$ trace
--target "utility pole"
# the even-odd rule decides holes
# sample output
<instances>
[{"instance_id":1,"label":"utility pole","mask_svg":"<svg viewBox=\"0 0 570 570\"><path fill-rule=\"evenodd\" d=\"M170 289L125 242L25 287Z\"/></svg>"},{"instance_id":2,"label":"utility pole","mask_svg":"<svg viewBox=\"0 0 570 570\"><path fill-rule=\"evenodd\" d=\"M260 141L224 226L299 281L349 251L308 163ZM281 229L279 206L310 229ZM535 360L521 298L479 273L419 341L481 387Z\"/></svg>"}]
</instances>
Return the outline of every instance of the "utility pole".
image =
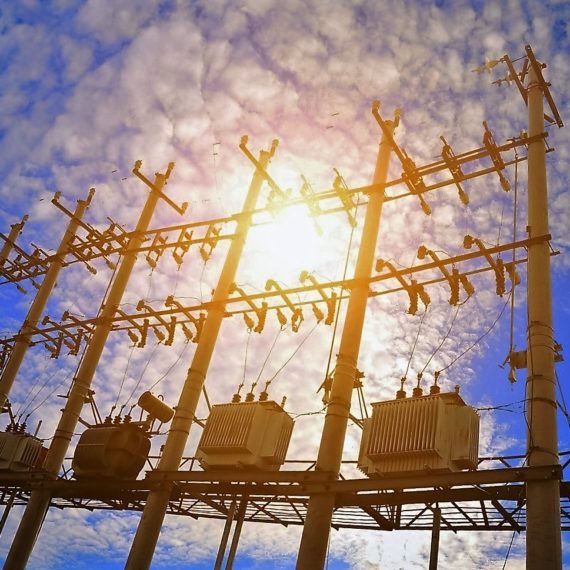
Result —
<instances>
[{"instance_id":1,"label":"utility pole","mask_svg":"<svg viewBox=\"0 0 570 570\"><path fill-rule=\"evenodd\" d=\"M18 337L11 351L9 359L0 377L0 410L5 405L14 382L29 346L31 335L38 324L54 286L69 249L81 220L93 197L95 190L91 188L86 200L79 200L61 242L24 321L23 325L19 332ZM56 194L54 202L58 199Z\"/></svg>"},{"instance_id":2,"label":"utility pole","mask_svg":"<svg viewBox=\"0 0 570 570\"><path fill-rule=\"evenodd\" d=\"M552 314L550 263L550 250L548 241L528 246L528 337L527 360L527 449L529 466L558 465L557 411ZM557 480L527 482L527 543L526 566L528 570L561 569L560 486ZM528 229L530 238L549 234L547 184L544 139L528 144ZM528 81L528 102L529 138L544 133L543 88L534 65L530 65Z\"/></svg>"},{"instance_id":3,"label":"utility pole","mask_svg":"<svg viewBox=\"0 0 570 570\"><path fill-rule=\"evenodd\" d=\"M380 190L371 194L368 203L354 277L355 285L351 290L329 401L315 470L339 476L346 431L350 411L351 399L355 381L360 344L369 293L368 280L370 279L375 258L375 252L385 194L384 185L387 179L389 162L391 151L390 137L383 133L380 144L373 180L373 184L381 186ZM310 496L297 562L297 570L316 570L324 568L335 499L334 494L324 494ZM391 136L399 121L399 111L396 112L394 121L386 121ZM374 102L373 110L379 110L379 102Z\"/></svg>"},{"instance_id":4,"label":"utility pole","mask_svg":"<svg viewBox=\"0 0 570 570\"><path fill-rule=\"evenodd\" d=\"M4 262L8 257L14 245L18 235L21 233L23 227L28 219L28 215L25 215L21 221L21 222L11 225L11 230L0 252L0 268L4 263Z\"/></svg>"},{"instance_id":5,"label":"utility pole","mask_svg":"<svg viewBox=\"0 0 570 570\"><path fill-rule=\"evenodd\" d=\"M212 307L208 312L176 409L160 461L157 466L157 471L167 471L178 470L203 387L220 328L225 314L225 301L229 295L250 226L252 213L265 178L263 172L257 167L249 188L241 215L237 219L235 236L230 245L211 303ZM150 492L126 564L126 570L142 570L149 569L169 502L172 484L166 482L161 490ZM274 140L270 151L261 151L259 162L263 170L267 166L276 149L278 141ZM247 143L247 137L243 137L240 146L244 151Z\"/></svg>"},{"instance_id":6,"label":"utility pole","mask_svg":"<svg viewBox=\"0 0 570 570\"><path fill-rule=\"evenodd\" d=\"M149 186L150 192L133 234L127 246L122 260L99 317L95 331L88 345L71 387L64 411L61 417L44 463L44 470L55 479L60 470L72 436L76 428L84 403L88 400L92 380L112 325L112 319L121 301L137 257L136 250L140 248L156 206L161 197L181 213L163 193L163 189L175 164L171 162L165 174L157 173L153 184L138 171L142 162L138 160L132 172ZM32 492L4 565L4 570L24 570L48 510L51 497L50 491L40 487Z\"/></svg>"}]
</instances>

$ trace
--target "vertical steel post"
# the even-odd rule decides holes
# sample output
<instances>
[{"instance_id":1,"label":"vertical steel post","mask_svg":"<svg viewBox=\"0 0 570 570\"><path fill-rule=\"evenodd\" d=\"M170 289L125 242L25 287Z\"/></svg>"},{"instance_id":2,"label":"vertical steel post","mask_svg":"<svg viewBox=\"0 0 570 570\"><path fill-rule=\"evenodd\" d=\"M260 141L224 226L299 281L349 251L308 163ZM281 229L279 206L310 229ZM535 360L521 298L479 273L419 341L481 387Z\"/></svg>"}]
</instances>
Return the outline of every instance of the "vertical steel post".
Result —
<instances>
[{"instance_id":1,"label":"vertical steel post","mask_svg":"<svg viewBox=\"0 0 570 570\"><path fill-rule=\"evenodd\" d=\"M439 543L440 541L441 517L441 510L438 506L433 509L433 522L431 540L431 544L429 564L429 570L437 570L438 566Z\"/></svg>"},{"instance_id":2,"label":"vertical steel post","mask_svg":"<svg viewBox=\"0 0 570 570\"><path fill-rule=\"evenodd\" d=\"M225 570L232 570L237 550L246 513L248 498L245 494L242 498L237 515L237 519L227 561L226 563Z\"/></svg>"},{"instance_id":3,"label":"vertical steel post","mask_svg":"<svg viewBox=\"0 0 570 570\"><path fill-rule=\"evenodd\" d=\"M233 521L236 508L236 500L234 500L231 505L226 520L215 563L214 570L221 570L224 558L230 531Z\"/></svg>"},{"instance_id":4,"label":"vertical steel post","mask_svg":"<svg viewBox=\"0 0 570 570\"><path fill-rule=\"evenodd\" d=\"M10 353L9 359L0 377L0 410L4 406L29 346L31 336L42 315L50 295L55 285L59 273L81 220L93 197L95 190L91 188L86 200L78 200L76 208L65 233L45 275L41 285L28 312L16 341Z\"/></svg>"},{"instance_id":5,"label":"vertical steel post","mask_svg":"<svg viewBox=\"0 0 570 570\"><path fill-rule=\"evenodd\" d=\"M369 290L369 281L372 271L384 197L384 188L369 196L354 278L356 285L351 289L339 351L317 459L316 470L339 475L354 383ZM297 562L297 570L317 570L324 567L335 499L333 494L319 494L310 497ZM372 184L384 185L387 179L391 147L390 140L383 134L380 145ZM388 128L393 134L397 121L387 121Z\"/></svg>"},{"instance_id":6,"label":"vertical steel post","mask_svg":"<svg viewBox=\"0 0 570 570\"><path fill-rule=\"evenodd\" d=\"M112 319L120 303L137 258L137 251L141 246L154 211L174 164L170 163L166 174L156 173L155 183L150 186L150 192L136 227L127 246L113 283L106 298L93 335L88 345L70 390L67 401L45 460L44 469L55 478L60 470L84 404L88 398L91 382L112 326ZM51 497L49 490L40 489L33 491L13 541L4 566L4 570L24 570L48 510ZM138 162L134 172L138 172Z\"/></svg>"},{"instance_id":7,"label":"vertical steel post","mask_svg":"<svg viewBox=\"0 0 570 570\"><path fill-rule=\"evenodd\" d=\"M527 449L529 466L558 465L557 412L551 291L550 250L548 241L528 246L528 336L527 359ZM530 570L548 569L561 569L560 488L557 480L527 482L527 550L526 567ZM529 143L528 152L528 229L530 238L549 234L547 182L544 139ZM531 64L528 81L528 103L529 137L540 135L544 130L543 90L535 70Z\"/></svg>"},{"instance_id":8,"label":"vertical steel post","mask_svg":"<svg viewBox=\"0 0 570 570\"><path fill-rule=\"evenodd\" d=\"M242 213L237 219L235 236L230 245L211 303L212 307L208 312L180 397L157 470L178 470L205 380L225 311L224 301L228 296L236 273L251 221L251 213L254 209L264 180L264 174L256 169L246 197ZM166 484L160 491L150 491L126 564L126 570L143 570L150 567L170 497L171 485ZM261 151L259 161L262 168L266 167L276 148L278 142L274 140L270 151ZM245 146L247 139L243 138L241 144Z\"/></svg>"},{"instance_id":9,"label":"vertical steel post","mask_svg":"<svg viewBox=\"0 0 570 570\"><path fill-rule=\"evenodd\" d=\"M18 491L16 487L12 492L6 504L0 520L0 536L3 531L7 521Z\"/></svg>"}]
</instances>

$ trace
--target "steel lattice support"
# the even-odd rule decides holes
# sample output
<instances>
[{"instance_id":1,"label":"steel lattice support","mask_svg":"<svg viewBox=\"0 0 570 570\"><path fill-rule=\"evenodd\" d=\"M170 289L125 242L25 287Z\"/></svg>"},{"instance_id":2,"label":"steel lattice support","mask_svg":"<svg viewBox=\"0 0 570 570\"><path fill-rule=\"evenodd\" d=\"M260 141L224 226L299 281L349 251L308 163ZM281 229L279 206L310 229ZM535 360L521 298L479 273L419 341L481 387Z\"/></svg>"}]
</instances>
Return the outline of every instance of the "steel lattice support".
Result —
<instances>
[{"instance_id":1,"label":"steel lattice support","mask_svg":"<svg viewBox=\"0 0 570 570\"><path fill-rule=\"evenodd\" d=\"M304 525L309 495L326 492L334 499L333 528L344 528L392 531L401 530L432 530L435 504L441 508L441 531L512 531L521 532L526 530L526 485L535 481L549 481L559 486L562 499L560 522L562 530L570 530L570 482L560 480L562 472L559 466L496 469L438 474L423 474L375 479L340 480L312 471L285 471L278 473L245 472L241 473L209 473L201 471L149 472L146 479L137 481L95 481L51 480L44 473L0 474L0 504L26 504L32 490L42 489L52 495L51 504L59 508L84 508L92 510L120 510L143 511L148 493L168 486L170 490L167 513L175 515L203 518L226 519L234 500L248 497L244 521L288 525Z\"/></svg>"}]
</instances>

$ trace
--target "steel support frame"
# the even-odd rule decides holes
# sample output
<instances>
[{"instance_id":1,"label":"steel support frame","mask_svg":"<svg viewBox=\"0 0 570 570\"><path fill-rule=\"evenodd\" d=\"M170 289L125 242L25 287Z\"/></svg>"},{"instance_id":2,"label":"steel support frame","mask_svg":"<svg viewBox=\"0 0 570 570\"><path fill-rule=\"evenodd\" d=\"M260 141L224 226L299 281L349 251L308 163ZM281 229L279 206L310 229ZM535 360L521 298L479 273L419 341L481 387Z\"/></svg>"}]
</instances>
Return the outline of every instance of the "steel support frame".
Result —
<instances>
[{"instance_id":1,"label":"steel support frame","mask_svg":"<svg viewBox=\"0 0 570 570\"><path fill-rule=\"evenodd\" d=\"M143 510L149 491L170 490L168 513L196 518L226 519L229 505L237 497L248 497L243 521L290 525L303 525L309 496L321 493L333 496L335 511L332 523L333 528L362 528L376 530L431 530L435 505L439 506L443 531L483 531L490 530L521 531L526 529L526 484L533 481L559 483L564 504L561 513L563 529L570 529L570 482L560 482L562 472L560 466L538 466L437 474L420 474L402 477L386 477L377 479L333 480L325 474L305 471L286 471L278 473L245 472L241 474L232 473L180 472L150 472L145 480L131 481L77 481L62 479L54 480L40 473L0 474L0 504L7 504L13 496L13 504L24 505L31 491L41 489L50 493L52 506L63 508L84 508L92 510Z\"/></svg>"}]
</instances>

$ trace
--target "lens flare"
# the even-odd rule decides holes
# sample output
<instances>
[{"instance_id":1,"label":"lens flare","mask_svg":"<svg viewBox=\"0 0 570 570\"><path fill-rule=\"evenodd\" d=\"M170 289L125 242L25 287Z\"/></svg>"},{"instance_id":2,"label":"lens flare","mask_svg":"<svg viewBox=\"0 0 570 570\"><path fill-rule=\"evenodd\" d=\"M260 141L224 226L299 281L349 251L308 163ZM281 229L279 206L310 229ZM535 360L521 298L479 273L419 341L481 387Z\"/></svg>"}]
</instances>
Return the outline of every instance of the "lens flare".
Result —
<instances>
[{"instance_id":1,"label":"lens flare","mask_svg":"<svg viewBox=\"0 0 570 570\"><path fill-rule=\"evenodd\" d=\"M300 272L314 267L319 264L320 253L323 244L316 222L308 215L306 207L300 206L294 206L282 210L266 223L252 228L248 238L248 250L247 261L248 269L261 278L272 278L294 287L298 282Z\"/></svg>"}]
</instances>

